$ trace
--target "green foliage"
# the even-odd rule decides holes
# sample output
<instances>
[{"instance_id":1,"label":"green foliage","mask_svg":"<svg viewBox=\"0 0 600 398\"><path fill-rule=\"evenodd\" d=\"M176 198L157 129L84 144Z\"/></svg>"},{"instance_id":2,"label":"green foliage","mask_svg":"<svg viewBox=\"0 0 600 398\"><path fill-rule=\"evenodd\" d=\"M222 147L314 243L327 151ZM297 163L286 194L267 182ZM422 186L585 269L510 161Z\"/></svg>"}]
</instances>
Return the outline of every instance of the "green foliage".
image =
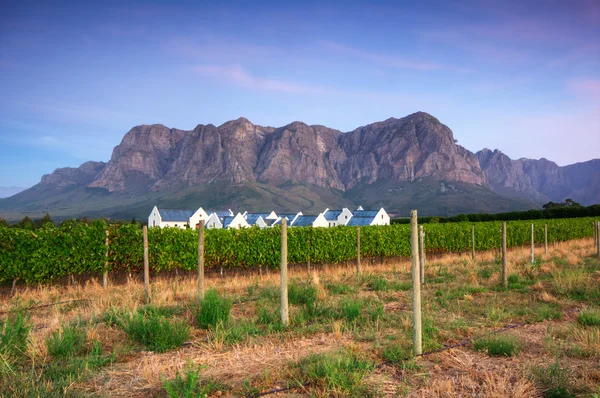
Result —
<instances>
[{"instance_id":1,"label":"green foliage","mask_svg":"<svg viewBox=\"0 0 600 398\"><path fill-rule=\"evenodd\" d=\"M161 315L152 312L142 313L138 312L126 318L123 323L123 330L129 335L131 339L142 344L152 351L161 353L180 346L189 338L190 332L190 328L184 320L170 320Z\"/></svg>"},{"instance_id":2,"label":"green foliage","mask_svg":"<svg viewBox=\"0 0 600 398\"><path fill-rule=\"evenodd\" d=\"M175 378L172 380L164 380L163 387L168 397L173 398L205 398L216 389L214 383L203 384L200 380L200 368L188 367L184 372L177 372Z\"/></svg>"},{"instance_id":3,"label":"green foliage","mask_svg":"<svg viewBox=\"0 0 600 398\"><path fill-rule=\"evenodd\" d=\"M205 295L204 299L201 301L199 310L197 316L197 320L200 326L205 329L214 328L220 323L227 324L229 321L232 304L230 300L218 292L214 289L210 289Z\"/></svg>"},{"instance_id":4,"label":"green foliage","mask_svg":"<svg viewBox=\"0 0 600 398\"><path fill-rule=\"evenodd\" d=\"M536 367L532 369L532 378L540 388L545 398L569 398L577 396L572 392L571 377L571 372L569 369L561 367L557 357L555 362L547 367Z\"/></svg>"},{"instance_id":5,"label":"green foliage","mask_svg":"<svg viewBox=\"0 0 600 398\"><path fill-rule=\"evenodd\" d=\"M61 329L53 332L46 340L46 345L50 355L56 358L66 358L79 355L84 350L85 336L85 331L76 324L71 325L63 325Z\"/></svg>"},{"instance_id":6,"label":"green foliage","mask_svg":"<svg viewBox=\"0 0 600 398\"><path fill-rule=\"evenodd\" d=\"M364 355L360 355L346 350L342 350L338 352L322 354L312 354L301 360L298 365L298 369L301 378L326 391L329 396L351 396L362 397L371 395L366 386L362 381L374 368L373 363L365 359Z\"/></svg>"},{"instance_id":7,"label":"green foliage","mask_svg":"<svg viewBox=\"0 0 600 398\"><path fill-rule=\"evenodd\" d=\"M70 220L55 228L50 222L38 230L0 227L0 282L18 279L28 283L46 282L65 275L102 272L106 261L105 230L109 232L108 264L111 271L142 269L143 263L142 231L137 224L114 224L109 226L103 221L87 223ZM280 261L280 229L274 228L217 229L207 230L205 238L205 267L259 267L278 268ZM348 227L326 228L297 227L288 229L288 262L293 263L305 263L309 259L314 263L336 263L356 259L356 229ZM197 233L196 229L162 228L149 228L149 256L151 268L156 271L180 268L193 271L197 266ZM402 225L361 227L361 254L364 259L383 256L410 257L410 227ZM471 247L471 228L473 224L469 222L425 224L425 247L428 252L454 252L469 251ZM543 226L547 223L549 243L592 236L591 218L535 220L535 243L543 243ZM475 225L476 250L487 250L501 247L501 221L480 222ZM530 241L530 221L508 222L508 246L522 246ZM375 280L372 287L377 290L401 290L407 286L394 286L391 281Z\"/></svg>"},{"instance_id":8,"label":"green foliage","mask_svg":"<svg viewBox=\"0 0 600 398\"><path fill-rule=\"evenodd\" d=\"M473 342L473 348L477 351L485 351L491 356L497 356L510 357L517 354L520 348L516 337L511 335L498 335L491 337L487 337L478 339Z\"/></svg>"},{"instance_id":9,"label":"green foliage","mask_svg":"<svg viewBox=\"0 0 600 398\"><path fill-rule=\"evenodd\" d=\"M585 310L580 313L577 319L578 323L584 326L600 326L600 310Z\"/></svg>"},{"instance_id":10,"label":"green foliage","mask_svg":"<svg viewBox=\"0 0 600 398\"><path fill-rule=\"evenodd\" d=\"M4 322L0 322L0 355L6 358L16 359L25 355L27 348L27 343L29 334L31 327L28 314L20 311L10 314L9 317Z\"/></svg>"}]
</instances>

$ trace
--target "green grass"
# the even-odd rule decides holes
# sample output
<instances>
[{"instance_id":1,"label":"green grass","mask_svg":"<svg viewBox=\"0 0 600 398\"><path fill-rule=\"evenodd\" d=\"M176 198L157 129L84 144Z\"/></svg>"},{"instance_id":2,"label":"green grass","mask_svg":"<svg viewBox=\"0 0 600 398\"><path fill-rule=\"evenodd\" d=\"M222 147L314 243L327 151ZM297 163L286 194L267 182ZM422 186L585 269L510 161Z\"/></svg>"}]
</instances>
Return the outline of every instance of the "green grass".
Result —
<instances>
[{"instance_id":1,"label":"green grass","mask_svg":"<svg viewBox=\"0 0 600 398\"><path fill-rule=\"evenodd\" d=\"M357 292L358 290L356 286L353 286L346 283L341 282L337 283L332 282L326 284L325 287L328 291L330 294L337 295L342 295L353 294Z\"/></svg>"},{"instance_id":2,"label":"green grass","mask_svg":"<svg viewBox=\"0 0 600 398\"><path fill-rule=\"evenodd\" d=\"M163 388L166 394L170 398L203 398L208 397L208 395L219 390L221 386L211 381L206 382L200 381L200 368L189 367L183 372L177 372L175 378L172 380L165 380L163 383Z\"/></svg>"},{"instance_id":3,"label":"green grass","mask_svg":"<svg viewBox=\"0 0 600 398\"><path fill-rule=\"evenodd\" d=\"M482 351L487 352L488 355L492 356L511 357L516 355L520 349L517 338L511 335L497 335L490 337L486 337L478 339L473 342L473 348L477 351Z\"/></svg>"},{"instance_id":4,"label":"green grass","mask_svg":"<svg viewBox=\"0 0 600 398\"><path fill-rule=\"evenodd\" d=\"M65 325L59 330L53 332L46 340L46 344L49 354L55 358L64 358L77 356L82 353L85 348L84 345L86 337L85 336L85 332L78 324L73 324L71 325Z\"/></svg>"},{"instance_id":5,"label":"green grass","mask_svg":"<svg viewBox=\"0 0 600 398\"><path fill-rule=\"evenodd\" d=\"M571 380L572 375L570 370L561 366L557 358L554 363L546 367L536 367L532 369L532 378L541 390L545 398L568 398L575 397Z\"/></svg>"},{"instance_id":6,"label":"green grass","mask_svg":"<svg viewBox=\"0 0 600 398\"><path fill-rule=\"evenodd\" d=\"M578 323L583 326L600 326L600 310L585 310L580 313L577 318Z\"/></svg>"},{"instance_id":7,"label":"green grass","mask_svg":"<svg viewBox=\"0 0 600 398\"><path fill-rule=\"evenodd\" d=\"M136 313L125 319L123 323L123 329L129 336L133 340L145 346L152 351L161 353L180 346L189 338L190 332L190 328L184 320L170 320L160 315L153 313Z\"/></svg>"},{"instance_id":8,"label":"green grass","mask_svg":"<svg viewBox=\"0 0 600 398\"><path fill-rule=\"evenodd\" d=\"M339 302L338 306L338 310L336 316L339 319L343 319L349 322L353 322L357 320L361 315L364 307L364 303L362 300L354 299L346 299Z\"/></svg>"},{"instance_id":9,"label":"green grass","mask_svg":"<svg viewBox=\"0 0 600 398\"><path fill-rule=\"evenodd\" d=\"M231 300L220 294L214 289L210 289L205 295L204 299L200 303L200 307L196 318L201 328L207 329L216 327L217 324L222 323L227 324L229 321L232 304Z\"/></svg>"},{"instance_id":10,"label":"green grass","mask_svg":"<svg viewBox=\"0 0 600 398\"><path fill-rule=\"evenodd\" d=\"M27 350L27 343L31 327L29 316L27 313L20 311L9 315L6 321L0 323L0 354L4 357L16 359L24 356Z\"/></svg>"},{"instance_id":11,"label":"green grass","mask_svg":"<svg viewBox=\"0 0 600 398\"><path fill-rule=\"evenodd\" d=\"M308 382L326 392L328 396L353 396L358 397L371 396L372 394L364 384L363 380L370 372L374 370L374 364L362 355L345 350L342 350L334 353L318 354L312 354L303 359L298 363L297 368L300 380Z\"/></svg>"}]
</instances>

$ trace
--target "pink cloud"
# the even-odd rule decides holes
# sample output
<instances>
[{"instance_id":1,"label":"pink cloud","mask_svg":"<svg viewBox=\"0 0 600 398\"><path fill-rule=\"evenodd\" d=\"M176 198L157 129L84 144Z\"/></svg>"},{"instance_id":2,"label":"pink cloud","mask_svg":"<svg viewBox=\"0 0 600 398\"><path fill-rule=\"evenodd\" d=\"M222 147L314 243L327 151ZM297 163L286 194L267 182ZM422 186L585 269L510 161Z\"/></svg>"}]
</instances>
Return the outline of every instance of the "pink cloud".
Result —
<instances>
[{"instance_id":1,"label":"pink cloud","mask_svg":"<svg viewBox=\"0 0 600 398\"><path fill-rule=\"evenodd\" d=\"M292 82L255 76L251 74L239 65L228 66L218 65L201 65L194 68L196 72L204 76L217 78L236 85L257 90L296 94L320 94L335 93L335 90L328 89L323 87L313 86Z\"/></svg>"},{"instance_id":2,"label":"pink cloud","mask_svg":"<svg viewBox=\"0 0 600 398\"><path fill-rule=\"evenodd\" d=\"M584 97L600 100L600 79L572 79L567 82L567 86L571 92Z\"/></svg>"},{"instance_id":3,"label":"pink cloud","mask_svg":"<svg viewBox=\"0 0 600 398\"><path fill-rule=\"evenodd\" d=\"M457 72L470 72L470 69L445 65L443 64L417 61L395 56L382 54L378 54L347 46L334 42L328 41L324 41L320 44L325 48L340 53L353 56L386 67L401 69L409 69L425 71L439 71L441 70Z\"/></svg>"}]
</instances>

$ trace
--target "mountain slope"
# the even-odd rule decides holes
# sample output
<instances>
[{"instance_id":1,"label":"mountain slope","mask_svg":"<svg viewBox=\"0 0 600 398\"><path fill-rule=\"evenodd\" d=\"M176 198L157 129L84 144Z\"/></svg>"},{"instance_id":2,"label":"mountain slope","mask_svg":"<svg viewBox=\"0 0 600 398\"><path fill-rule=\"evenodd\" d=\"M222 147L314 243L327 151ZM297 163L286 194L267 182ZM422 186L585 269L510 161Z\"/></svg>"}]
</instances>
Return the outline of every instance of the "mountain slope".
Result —
<instances>
[{"instance_id":1,"label":"mountain slope","mask_svg":"<svg viewBox=\"0 0 600 398\"><path fill-rule=\"evenodd\" d=\"M8 199L0 200L0 217L15 219L27 214L36 217L48 212L57 217L84 216L145 217L154 204L176 207L195 207L232 208L252 211L261 210L320 212L326 207L357 206L384 206L393 213L406 213L409 208L419 208L427 214L451 215L461 212L494 212L527 209L568 192L585 201L597 198L600 162L594 161L562 168L546 160L512 160L500 152L485 150L476 155L456 144L452 131L428 113L418 112L400 119L391 118L344 133L327 127L294 122L279 128L257 126L243 117L220 125L199 125L190 131L168 128L162 125L143 125L132 128L114 150L109 163L89 162L78 168L63 168L43 177L39 184Z\"/></svg>"}]
</instances>

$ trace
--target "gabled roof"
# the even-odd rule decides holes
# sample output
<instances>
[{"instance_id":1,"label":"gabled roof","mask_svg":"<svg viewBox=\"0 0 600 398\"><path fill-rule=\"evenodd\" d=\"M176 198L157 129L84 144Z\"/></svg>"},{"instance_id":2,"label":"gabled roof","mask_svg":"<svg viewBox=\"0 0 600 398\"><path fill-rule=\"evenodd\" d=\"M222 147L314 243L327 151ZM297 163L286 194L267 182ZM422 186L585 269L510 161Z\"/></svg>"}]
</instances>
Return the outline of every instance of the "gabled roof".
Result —
<instances>
[{"instance_id":1,"label":"gabled roof","mask_svg":"<svg viewBox=\"0 0 600 398\"><path fill-rule=\"evenodd\" d=\"M288 220L292 220L296 215L297 213L292 214L286 213L282 213L277 215L281 218L287 218Z\"/></svg>"},{"instance_id":2,"label":"gabled roof","mask_svg":"<svg viewBox=\"0 0 600 398\"><path fill-rule=\"evenodd\" d=\"M345 225L350 226L366 226L371 225L374 219L374 217L357 217L355 216L350 219L350 221Z\"/></svg>"},{"instance_id":3,"label":"gabled roof","mask_svg":"<svg viewBox=\"0 0 600 398\"><path fill-rule=\"evenodd\" d=\"M188 222L190 217L197 211L195 210L188 210L166 209L158 209L161 217L162 221L169 222Z\"/></svg>"},{"instance_id":4,"label":"gabled roof","mask_svg":"<svg viewBox=\"0 0 600 398\"><path fill-rule=\"evenodd\" d=\"M353 212L353 216L356 217L375 217L379 211L380 210L356 210L354 211Z\"/></svg>"},{"instance_id":5,"label":"gabled roof","mask_svg":"<svg viewBox=\"0 0 600 398\"><path fill-rule=\"evenodd\" d=\"M344 210L327 210L324 214L325 219L329 221L337 221L337 220L339 216L342 212Z\"/></svg>"},{"instance_id":6,"label":"gabled roof","mask_svg":"<svg viewBox=\"0 0 600 398\"><path fill-rule=\"evenodd\" d=\"M256 213L254 214L246 214L245 218L246 222L250 225L255 225L260 218L264 219L266 217L264 214L260 214Z\"/></svg>"},{"instance_id":7,"label":"gabled roof","mask_svg":"<svg viewBox=\"0 0 600 398\"><path fill-rule=\"evenodd\" d=\"M268 218L269 219L264 219L265 223L269 226L271 226L275 224L277 220L276 219Z\"/></svg>"},{"instance_id":8,"label":"gabled roof","mask_svg":"<svg viewBox=\"0 0 600 398\"><path fill-rule=\"evenodd\" d=\"M233 216L231 212L229 210L225 211L214 211L212 210L208 211L207 209L206 213L210 216L211 214L216 213L219 218L222 218L228 216Z\"/></svg>"},{"instance_id":9,"label":"gabled roof","mask_svg":"<svg viewBox=\"0 0 600 398\"><path fill-rule=\"evenodd\" d=\"M221 217L221 221L223 225L223 228L228 228L228 227L231 223L235 217L236 216L226 216L222 218Z\"/></svg>"},{"instance_id":10,"label":"gabled roof","mask_svg":"<svg viewBox=\"0 0 600 398\"><path fill-rule=\"evenodd\" d=\"M314 221L316 220L318 216L307 216L304 215L297 217L292 226L312 226Z\"/></svg>"}]
</instances>

